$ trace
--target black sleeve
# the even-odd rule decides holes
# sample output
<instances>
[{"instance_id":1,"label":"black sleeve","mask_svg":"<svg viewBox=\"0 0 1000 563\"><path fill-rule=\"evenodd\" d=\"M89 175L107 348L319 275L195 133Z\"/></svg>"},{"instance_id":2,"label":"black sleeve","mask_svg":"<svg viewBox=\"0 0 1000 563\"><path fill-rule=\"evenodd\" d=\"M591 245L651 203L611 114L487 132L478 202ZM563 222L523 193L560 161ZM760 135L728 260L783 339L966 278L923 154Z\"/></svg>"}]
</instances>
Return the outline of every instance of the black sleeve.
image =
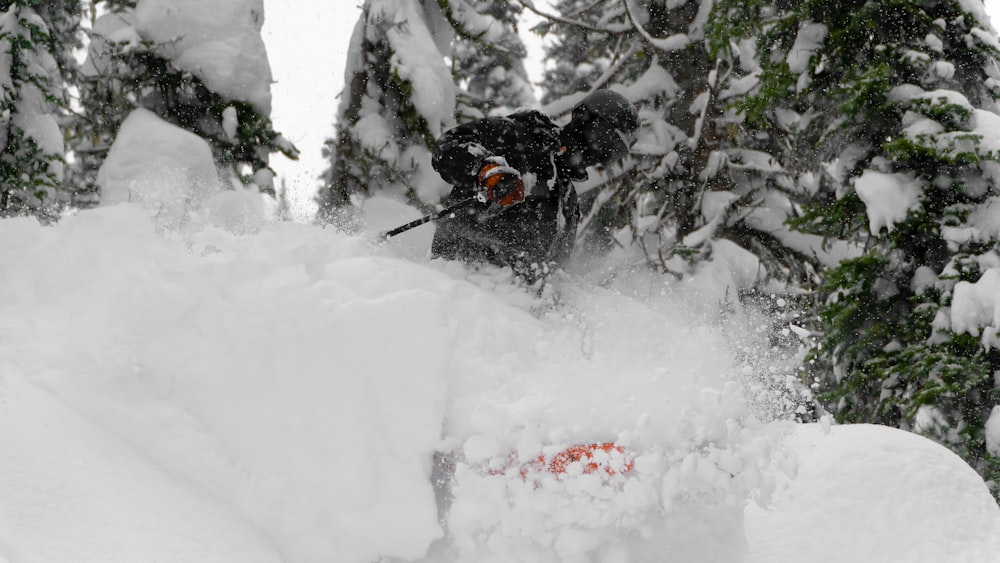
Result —
<instances>
[{"instance_id":1,"label":"black sleeve","mask_svg":"<svg viewBox=\"0 0 1000 563\"><path fill-rule=\"evenodd\" d=\"M447 183L454 185L472 185L484 159L493 156L505 156L509 149L515 145L517 136L514 123L509 119L501 117L490 117L461 125L447 131L438 139L432 154L432 166Z\"/></svg>"}]
</instances>

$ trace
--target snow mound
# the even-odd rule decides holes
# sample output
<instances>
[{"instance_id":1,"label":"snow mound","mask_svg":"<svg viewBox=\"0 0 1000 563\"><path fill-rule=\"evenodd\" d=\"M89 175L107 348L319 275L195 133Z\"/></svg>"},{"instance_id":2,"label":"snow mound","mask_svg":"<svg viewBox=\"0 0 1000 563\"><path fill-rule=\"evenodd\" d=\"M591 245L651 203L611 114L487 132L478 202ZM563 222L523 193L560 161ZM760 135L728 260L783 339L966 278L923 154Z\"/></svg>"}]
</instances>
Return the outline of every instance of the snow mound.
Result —
<instances>
[{"instance_id":1,"label":"snow mound","mask_svg":"<svg viewBox=\"0 0 1000 563\"><path fill-rule=\"evenodd\" d=\"M858 545L875 546L878 533L894 549L920 529L933 556L951 548L949 561L973 561L997 543L997 508L971 469L925 440L894 431L836 429L820 441L815 430L792 431L789 425L759 420L744 398L738 363L714 316L660 278L604 290L563 275L540 296L512 282L509 271L425 259L428 231L414 231L385 243L304 224L264 222L249 230L232 220L166 229L144 207L128 203L77 213L48 228L31 219L0 220L0 288L0 548L1 560L98 562L143 560L341 562L400 561L732 561L791 553L841 541L844 528L853 530ZM569 472L564 478L483 472L491 458L530 460L579 443L615 442L628 450L635 467L626 478ZM404 218L406 211L384 200L366 208L368 226L383 228L386 214ZM770 512L745 512L756 500L766 505L777 489ZM884 518L866 530L858 522L861 513ZM806 522L815 522L809 544L803 543ZM928 518L952 533L934 534Z\"/></svg>"},{"instance_id":2,"label":"snow mound","mask_svg":"<svg viewBox=\"0 0 1000 563\"><path fill-rule=\"evenodd\" d=\"M221 190L211 149L205 140L192 133L165 121L149 110L140 108L131 112L122 124L116 139L98 173L97 181L101 188L101 204L108 205L129 202L139 203L155 212L163 224L180 224L191 210L201 207L202 200Z\"/></svg>"},{"instance_id":3,"label":"snow mound","mask_svg":"<svg viewBox=\"0 0 1000 563\"><path fill-rule=\"evenodd\" d=\"M127 204L77 214L50 230L23 220L4 223L5 259L18 264L18 278L3 281L13 297L1 307L0 357L12 358L31 383L45 389L141 453L160 473L241 513L292 561L367 561L380 556L417 556L439 532L433 494L428 479L428 460L440 438L449 337L446 320L440 313L459 292L446 290L456 282L416 264L372 256L363 241L296 224L275 224L264 238L236 235L211 227L184 238L173 232L160 236L145 210ZM82 528L101 525L80 514ZM55 480L44 487L58 489L62 484Z\"/></svg>"},{"instance_id":4,"label":"snow mound","mask_svg":"<svg viewBox=\"0 0 1000 563\"><path fill-rule=\"evenodd\" d=\"M825 430L822 425L797 425L784 447L796 452L798 458L796 475L774 497L773 505L768 509L750 506L747 513L748 563L789 563L801 561L804 553L822 554L824 563L886 562L994 562L1000 553L1000 510L980 477L965 462L944 447L918 435L891 428L869 425L834 426Z\"/></svg>"},{"instance_id":5,"label":"snow mound","mask_svg":"<svg viewBox=\"0 0 1000 563\"><path fill-rule=\"evenodd\" d=\"M276 563L282 560L270 542L254 528L244 514L160 470L139 452L74 410L57 397L29 383L25 375L10 363L0 363L0 471L3 477L0 481L0 561L66 561L120 563L140 561L237 561L249 563Z\"/></svg>"}]
</instances>

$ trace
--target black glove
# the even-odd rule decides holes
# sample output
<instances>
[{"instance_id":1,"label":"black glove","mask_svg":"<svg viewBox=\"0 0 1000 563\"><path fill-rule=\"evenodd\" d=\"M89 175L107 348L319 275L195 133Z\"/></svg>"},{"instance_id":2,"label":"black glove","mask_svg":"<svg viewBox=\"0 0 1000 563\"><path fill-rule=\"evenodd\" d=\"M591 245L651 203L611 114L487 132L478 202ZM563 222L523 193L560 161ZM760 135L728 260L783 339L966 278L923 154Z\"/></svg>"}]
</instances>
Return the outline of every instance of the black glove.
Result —
<instances>
[{"instance_id":1,"label":"black glove","mask_svg":"<svg viewBox=\"0 0 1000 563\"><path fill-rule=\"evenodd\" d=\"M519 172L515 169L507 165L505 159L493 157L484 162L477 175L477 182L487 199L502 206L508 206L525 201L525 188Z\"/></svg>"}]
</instances>

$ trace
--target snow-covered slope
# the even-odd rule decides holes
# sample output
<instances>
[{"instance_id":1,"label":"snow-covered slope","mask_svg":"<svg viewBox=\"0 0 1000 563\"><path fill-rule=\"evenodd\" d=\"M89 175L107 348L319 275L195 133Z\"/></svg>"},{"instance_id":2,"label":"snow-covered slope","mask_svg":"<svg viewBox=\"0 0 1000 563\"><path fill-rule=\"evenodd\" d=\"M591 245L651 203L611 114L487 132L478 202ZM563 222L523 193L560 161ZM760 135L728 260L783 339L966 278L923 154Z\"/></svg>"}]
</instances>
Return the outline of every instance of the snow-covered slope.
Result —
<instances>
[{"instance_id":1,"label":"snow-covered slope","mask_svg":"<svg viewBox=\"0 0 1000 563\"><path fill-rule=\"evenodd\" d=\"M379 246L367 238L295 223L267 224L239 236L222 227L247 222L218 213L171 230L158 225L138 206L120 205L77 214L45 229L25 218L0 223L0 562L219 561L368 562L383 558L411 561L798 561L809 552L821 561L943 561L995 562L1000 551L1000 511L980 479L955 456L923 438L884 428L800 426L774 420L745 397L748 375L762 366L742 366L732 349L753 339L714 317L718 304L691 302L699 292L644 278L603 289L566 275L541 297L518 287L502 272L425 259L430 226ZM592 474L534 479L486 469L595 441L617 441L636 457L628 478ZM371 206L372 231L412 218L400 207L385 202ZM448 465L448 487L431 482Z\"/></svg>"}]
</instances>

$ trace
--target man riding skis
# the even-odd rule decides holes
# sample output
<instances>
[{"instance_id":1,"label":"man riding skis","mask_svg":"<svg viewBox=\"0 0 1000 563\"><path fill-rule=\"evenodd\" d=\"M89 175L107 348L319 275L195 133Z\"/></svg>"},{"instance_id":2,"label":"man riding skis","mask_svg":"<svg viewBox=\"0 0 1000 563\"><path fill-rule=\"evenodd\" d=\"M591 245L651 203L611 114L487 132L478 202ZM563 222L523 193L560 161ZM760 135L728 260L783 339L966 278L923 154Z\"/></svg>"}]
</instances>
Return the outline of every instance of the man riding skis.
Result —
<instances>
[{"instance_id":1,"label":"man riding skis","mask_svg":"<svg viewBox=\"0 0 1000 563\"><path fill-rule=\"evenodd\" d=\"M571 121L559 129L548 116L534 110L521 110L505 117L489 117L455 127L442 135L433 150L432 166L454 188L443 203L447 206L463 201L473 201L439 221L432 245L432 256L506 266L530 283L537 281L553 267L563 264L573 250L580 211L573 182L587 179L586 167L613 162L624 157L634 143L639 124L636 108L622 96L609 90L598 90L588 95L573 108Z\"/></svg>"}]
</instances>

